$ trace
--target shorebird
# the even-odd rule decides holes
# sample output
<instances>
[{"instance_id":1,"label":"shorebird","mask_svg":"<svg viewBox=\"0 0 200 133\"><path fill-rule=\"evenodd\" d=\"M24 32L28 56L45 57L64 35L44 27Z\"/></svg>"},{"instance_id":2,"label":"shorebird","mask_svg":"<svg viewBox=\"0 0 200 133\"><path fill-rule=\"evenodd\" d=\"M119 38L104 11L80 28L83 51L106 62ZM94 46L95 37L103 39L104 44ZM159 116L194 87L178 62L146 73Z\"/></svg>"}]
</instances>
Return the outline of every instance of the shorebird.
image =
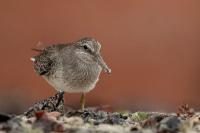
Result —
<instances>
[{"instance_id":1,"label":"shorebird","mask_svg":"<svg viewBox=\"0 0 200 133\"><path fill-rule=\"evenodd\" d=\"M81 105L81 109L84 110L85 102L85 94L90 91L94 88L99 78L101 71L103 70L107 73L111 73L111 69L107 66L102 57L100 53L101 45L98 41L93 38L86 37L71 43L52 45L45 48L41 50L32 49L39 52L39 54L31 58L33 62L34 68L37 74L41 76L52 86L58 91L62 92L77 93L81 93L80 103Z\"/></svg>"}]
</instances>

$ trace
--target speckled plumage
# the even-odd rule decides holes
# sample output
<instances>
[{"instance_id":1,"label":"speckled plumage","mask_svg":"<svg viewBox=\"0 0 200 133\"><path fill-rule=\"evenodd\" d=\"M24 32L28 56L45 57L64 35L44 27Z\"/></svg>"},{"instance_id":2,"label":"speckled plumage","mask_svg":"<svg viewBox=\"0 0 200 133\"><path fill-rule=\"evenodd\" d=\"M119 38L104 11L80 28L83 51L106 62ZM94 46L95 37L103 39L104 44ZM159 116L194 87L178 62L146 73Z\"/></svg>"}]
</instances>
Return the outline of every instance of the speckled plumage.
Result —
<instances>
[{"instance_id":1,"label":"speckled plumage","mask_svg":"<svg viewBox=\"0 0 200 133\"><path fill-rule=\"evenodd\" d=\"M34 68L37 74L38 74L44 77L55 89L59 91L72 92L83 92L83 93L87 92L91 90L95 87L95 85L98 80L101 71L103 68L106 72L110 73L111 71L107 66L103 60L100 54L100 50L101 46L94 38L84 38L80 40L72 43L64 44L53 45L45 48L40 52L40 54L32 58L34 62Z\"/></svg>"}]
</instances>

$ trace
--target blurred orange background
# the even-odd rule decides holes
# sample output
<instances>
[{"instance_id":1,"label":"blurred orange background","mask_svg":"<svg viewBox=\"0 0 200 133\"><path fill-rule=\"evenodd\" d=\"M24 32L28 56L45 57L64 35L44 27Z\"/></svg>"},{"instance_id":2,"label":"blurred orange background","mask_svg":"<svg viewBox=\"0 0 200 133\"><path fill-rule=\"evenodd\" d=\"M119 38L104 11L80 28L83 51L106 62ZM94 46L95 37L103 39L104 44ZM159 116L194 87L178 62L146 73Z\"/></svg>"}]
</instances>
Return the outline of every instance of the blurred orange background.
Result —
<instances>
[{"instance_id":1,"label":"blurred orange background","mask_svg":"<svg viewBox=\"0 0 200 133\"><path fill-rule=\"evenodd\" d=\"M0 111L12 113L21 113L37 101L44 99L55 94L54 89L44 80L35 74L32 64L29 58L37 54L29 49L36 48L39 41L46 45L74 41L86 36L95 37L102 45L102 53L106 62L112 69L112 75L101 74L100 80L94 90L87 94L87 106L109 105L118 110L130 110L134 111L138 110L149 111L176 111L178 105L184 103L188 103L197 110L200 109L199 95L200 91L200 0L170 0L166 1L156 0L111 0L107 1L97 0L78 1L66 0L53 1L45 0L34 0L30 1L24 0L15 1L8 0L4 1L0 1L0 51ZM66 106L79 107L79 94L71 94L65 93Z\"/></svg>"}]
</instances>

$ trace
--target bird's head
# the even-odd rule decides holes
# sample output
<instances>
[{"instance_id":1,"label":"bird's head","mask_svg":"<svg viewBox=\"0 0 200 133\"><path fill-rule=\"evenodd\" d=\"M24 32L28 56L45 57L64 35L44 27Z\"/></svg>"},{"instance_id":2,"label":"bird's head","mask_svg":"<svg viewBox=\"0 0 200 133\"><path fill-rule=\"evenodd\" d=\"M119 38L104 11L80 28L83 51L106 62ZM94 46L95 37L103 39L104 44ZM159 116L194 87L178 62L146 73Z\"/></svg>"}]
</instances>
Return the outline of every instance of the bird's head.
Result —
<instances>
[{"instance_id":1,"label":"bird's head","mask_svg":"<svg viewBox=\"0 0 200 133\"><path fill-rule=\"evenodd\" d=\"M97 63L105 72L110 73L111 73L111 70L104 61L100 54L101 44L93 38L87 37L85 38L83 38L74 43L74 44L76 48L75 52L78 58L82 61L89 64Z\"/></svg>"}]
</instances>

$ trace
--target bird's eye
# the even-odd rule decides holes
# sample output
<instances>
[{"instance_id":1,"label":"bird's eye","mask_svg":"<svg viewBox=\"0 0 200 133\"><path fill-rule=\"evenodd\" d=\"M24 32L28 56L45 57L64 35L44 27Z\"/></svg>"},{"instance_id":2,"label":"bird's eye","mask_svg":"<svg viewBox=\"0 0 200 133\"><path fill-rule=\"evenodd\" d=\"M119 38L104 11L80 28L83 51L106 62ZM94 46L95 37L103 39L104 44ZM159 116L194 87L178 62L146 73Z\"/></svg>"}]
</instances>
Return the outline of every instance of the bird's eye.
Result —
<instances>
[{"instance_id":1,"label":"bird's eye","mask_svg":"<svg viewBox=\"0 0 200 133\"><path fill-rule=\"evenodd\" d=\"M85 45L82 47L86 50L88 50L88 47Z\"/></svg>"}]
</instances>

